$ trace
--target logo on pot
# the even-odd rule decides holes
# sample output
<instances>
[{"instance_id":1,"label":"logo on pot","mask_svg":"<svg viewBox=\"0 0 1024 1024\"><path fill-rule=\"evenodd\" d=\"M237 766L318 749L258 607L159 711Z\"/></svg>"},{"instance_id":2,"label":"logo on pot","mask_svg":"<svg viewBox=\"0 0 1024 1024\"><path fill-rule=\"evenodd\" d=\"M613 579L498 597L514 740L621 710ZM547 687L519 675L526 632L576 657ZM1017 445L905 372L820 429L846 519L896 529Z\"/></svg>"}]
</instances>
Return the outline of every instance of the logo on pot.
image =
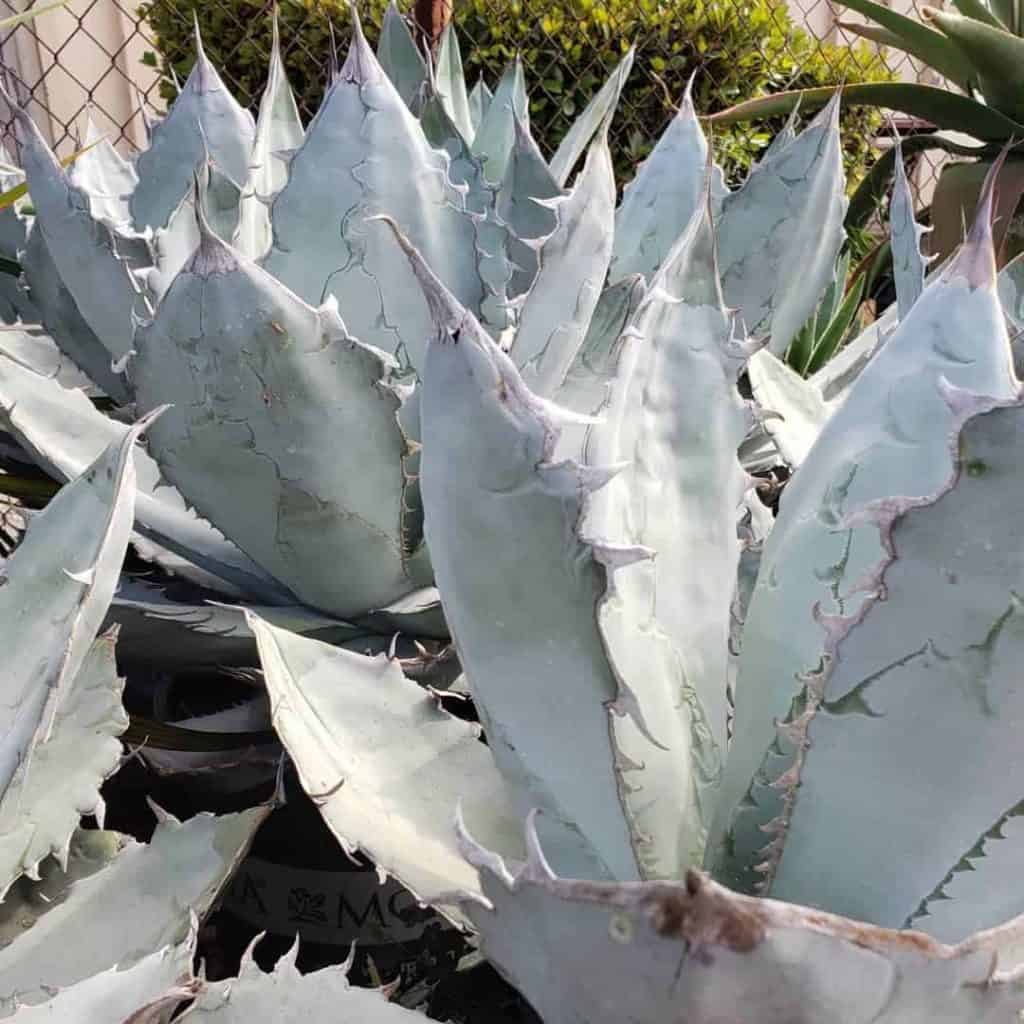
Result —
<instances>
[{"instance_id":1,"label":"logo on pot","mask_svg":"<svg viewBox=\"0 0 1024 1024\"><path fill-rule=\"evenodd\" d=\"M298 887L290 890L288 897L288 903L289 921L298 923L317 924L327 924L327 916L323 908L326 901L326 895L321 892L314 893L303 887Z\"/></svg>"},{"instance_id":2,"label":"logo on pot","mask_svg":"<svg viewBox=\"0 0 1024 1024\"><path fill-rule=\"evenodd\" d=\"M419 907L411 894L391 878L381 886L374 872L331 872L287 867L250 857L243 864L229 886L223 901L224 908L236 917L270 933L288 936L297 934L305 941L344 946L357 939L365 945L385 945L413 940L421 935L427 923L442 921L433 911Z\"/></svg>"}]
</instances>

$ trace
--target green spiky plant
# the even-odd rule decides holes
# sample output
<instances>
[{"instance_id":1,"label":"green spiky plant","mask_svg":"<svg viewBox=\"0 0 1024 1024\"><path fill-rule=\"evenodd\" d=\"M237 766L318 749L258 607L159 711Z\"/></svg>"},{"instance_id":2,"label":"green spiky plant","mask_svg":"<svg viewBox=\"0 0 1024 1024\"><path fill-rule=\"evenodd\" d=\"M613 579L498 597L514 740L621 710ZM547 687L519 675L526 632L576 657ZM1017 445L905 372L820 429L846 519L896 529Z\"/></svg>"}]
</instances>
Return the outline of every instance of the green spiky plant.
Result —
<instances>
[{"instance_id":1,"label":"green spiky plant","mask_svg":"<svg viewBox=\"0 0 1024 1024\"><path fill-rule=\"evenodd\" d=\"M1009 0L954 0L956 12L924 7L923 23L870 0L844 0L842 5L870 19L868 24L842 23L842 28L880 44L902 50L935 71L946 83L938 86L904 83L862 83L843 88L844 104L876 106L916 117L932 127L906 140L906 152L944 151L957 159L943 168L931 206L932 252L944 259L962 240L964 224L976 204L983 180L1000 150L1008 144L1018 145L1024 134L1024 77L1024 24L1018 4ZM1003 166L997 208L996 245L1001 265L1022 252L1019 208L1024 189L1024 163L1015 148ZM835 90L821 88L777 94L745 102L710 118L723 125L787 112L799 104L804 110L825 103ZM883 154L859 187L851 203L848 225L865 223L885 193L894 173L894 152ZM978 141L976 146L964 145L958 134Z\"/></svg>"},{"instance_id":2,"label":"green spiky plant","mask_svg":"<svg viewBox=\"0 0 1024 1024\"><path fill-rule=\"evenodd\" d=\"M417 1015L348 985L343 966L300 978L292 960L219 984L191 975L190 908L204 914L265 811L161 823L152 844L98 855L75 825L97 802L125 722L102 618L125 610L115 590L128 544L217 594L222 636L187 640L213 660L226 638L257 646L275 729L332 832L463 927L549 1024L748 1020L771 1024L1010 1021L1024 1006L1019 754L1022 561L1018 522L1024 405L1007 324L1020 320L1020 266L996 273L991 229L995 165L967 244L928 280L903 180L891 232L899 299L892 312L805 379L781 360L832 280L845 205L835 103L801 133L784 132L739 191L726 190L688 101L616 208L605 132L629 59L593 101L550 164L540 158L525 121L521 70L514 66L489 104L469 102L451 34L431 76L396 17L377 60L359 33L308 131L299 125L276 61L257 125L234 105L201 51L189 82L134 168L100 145L65 173L23 113L23 162L36 216L12 218L27 293L54 337L23 326L0 333L0 401L8 434L65 485L6 563L0 597L11 660L4 678L0 848L23 933L0 952L0 991L23 1018L163 1021L184 1006L180 1019L279 1021L285 1012L402 1024ZM441 609L483 728L448 715L391 650L368 656L344 642L396 630L422 637ZM122 625L160 658L160 624L175 618L179 644L197 607L166 601ZM756 499L746 466L779 459L794 471L774 520ZM119 410L107 417L90 403L68 354L94 368Z\"/></svg>"}]
</instances>

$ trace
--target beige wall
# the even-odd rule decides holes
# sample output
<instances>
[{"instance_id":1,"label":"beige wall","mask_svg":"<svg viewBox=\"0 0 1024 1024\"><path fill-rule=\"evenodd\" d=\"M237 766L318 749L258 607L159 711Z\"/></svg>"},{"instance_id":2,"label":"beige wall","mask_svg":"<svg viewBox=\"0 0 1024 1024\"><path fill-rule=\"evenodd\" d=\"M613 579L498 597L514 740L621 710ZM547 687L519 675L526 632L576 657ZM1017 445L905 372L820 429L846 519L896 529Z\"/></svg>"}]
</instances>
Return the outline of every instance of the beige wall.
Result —
<instances>
[{"instance_id":1,"label":"beige wall","mask_svg":"<svg viewBox=\"0 0 1024 1024\"><path fill-rule=\"evenodd\" d=\"M5 85L10 89L15 76L25 84L17 90L22 102L32 97L29 107L40 126L62 155L73 151L75 141L67 135L64 125L82 125L86 105L92 99L96 124L127 154L144 140L137 90L150 90L155 82L155 72L140 63L148 44L136 28L135 0L72 0L66 9L42 14L30 30L24 27L14 30L0 48L0 59L7 72ZM16 13L31 6L30 0L0 0L0 14Z\"/></svg>"}]
</instances>

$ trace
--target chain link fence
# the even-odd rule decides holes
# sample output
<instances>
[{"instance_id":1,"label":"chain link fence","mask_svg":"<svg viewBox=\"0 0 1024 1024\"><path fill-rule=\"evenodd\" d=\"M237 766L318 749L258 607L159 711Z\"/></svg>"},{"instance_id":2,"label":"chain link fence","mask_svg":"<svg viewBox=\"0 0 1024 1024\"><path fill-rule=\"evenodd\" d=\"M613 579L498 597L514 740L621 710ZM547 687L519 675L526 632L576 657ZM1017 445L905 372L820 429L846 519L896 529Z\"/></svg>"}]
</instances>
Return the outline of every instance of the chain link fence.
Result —
<instances>
[{"instance_id":1,"label":"chain link fence","mask_svg":"<svg viewBox=\"0 0 1024 1024\"><path fill-rule=\"evenodd\" d=\"M127 156L145 145L147 113L162 113L170 90L157 37L135 0L73 0L67 7L0 35L0 69L6 89L30 110L61 156L74 151L88 111L96 124ZM770 82L773 90L800 83L800 72L813 62L835 81L850 78L852 60L865 66L880 57L885 69L904 80L927 81L928 72L902 53L863 45L852 58L847 44L858 41L841 24L857 18L828 0L788 0L788 4L763 5L775 22L745 36L744 47L761 48L762 63L783 69ZM205 17L214 7L218 13L216 62L239 101L254 108L259 98L259 78L236 73L239 59L254 67L266 65L269 35L265 24L273 1L202 0ZM550 22L553 45L522 54L533 102L540 96L553 136L563 135L579 109L576 95L566 96L566 76L592 93L614 67L613 50L582 63L573 55L558 51L558 20ZM613 146L628 159L639 159L670 117L678 95L666 85L666 70L679 41L661 26L655 56L637 62L633 72L665 95L659 125L625 95L613 127ZM325 14L316 0L279 0L295 6L283 46L308 81L295 82L303 115L311 118L330 69L329 48L320 44ZM718 89L748 53L730 53L730 34L709 32L699 42L698 78L705 88ZM658 15L659 0L618 0L599 27L611 37L627 36L639 43ZM454 0L470 80L474 77L473 54L482 17L508 18L511 0ZM192 24L194 0L160 0L162 17L176 25L184 40ZM937 166L924 164L916 170L919 191L928 191ZM33 5L31 0L0 0L0 15L18 13ZM18 145L9 111L3 123L4 142L9 151ZM915 15L917 0L891 0L890 5ZM724 0L735 4L737 20L751 15L747 0ZM763 132L763 126L748 125L737 132ZM475 17L463 17L462 5L472 5ZM515 41L509 40L508 58L515 52ZM254 8L263 8L261 17L253 17ZM547 15L538 28L546 33Z\"/></svg>"}]
</instances>

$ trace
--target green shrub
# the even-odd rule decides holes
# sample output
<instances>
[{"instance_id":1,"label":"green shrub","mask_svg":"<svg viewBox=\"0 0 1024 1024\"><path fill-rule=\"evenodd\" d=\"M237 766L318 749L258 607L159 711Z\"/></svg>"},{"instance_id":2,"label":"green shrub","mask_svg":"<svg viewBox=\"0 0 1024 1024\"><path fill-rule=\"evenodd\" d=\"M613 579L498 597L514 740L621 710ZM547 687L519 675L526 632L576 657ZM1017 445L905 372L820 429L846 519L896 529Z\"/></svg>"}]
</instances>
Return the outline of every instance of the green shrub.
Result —
<instances>
[{"instance_id":1,"label":"green shrub","mask_svg":"<svg viewBox=\"0 0 1024 1024\"><path fill-rule=\"evenodd\" d=\"M613 128L616 163L621 180L630 178L636 162L647 154L670 117L690 75L696 70L695 100L701 113L710 113L766 91L889 78L882 62L866 48L822 44L794 24L783 0L456 0L455 9L469 82L481 74L492 87L506 64L520 53L526 66L534 131L543 149L550 152L632 41L637 44L637 58ZM269 0L208 0L197 8L207 52L243 103L255 104L262 90L270 41ZM342 43L347 36L347 0L283 0L280 13L285 62L305 116L311 116L318 106L326 78L332 21ZM153 0L144 8L154 32L160 56L149 55L149 61L186 76L193 60L191 4L177 0ZM778 122L732 126L716 134L716 154L731 179L736 180L769 142ZM855 182L861 176L880 117L874 111L861 109L843 113L848 176ZM387 0L371 0L360 5L369 35L373 41ZM174 94L170 80L164 82L165 96Z\"/></svg>"}]
</instances>

